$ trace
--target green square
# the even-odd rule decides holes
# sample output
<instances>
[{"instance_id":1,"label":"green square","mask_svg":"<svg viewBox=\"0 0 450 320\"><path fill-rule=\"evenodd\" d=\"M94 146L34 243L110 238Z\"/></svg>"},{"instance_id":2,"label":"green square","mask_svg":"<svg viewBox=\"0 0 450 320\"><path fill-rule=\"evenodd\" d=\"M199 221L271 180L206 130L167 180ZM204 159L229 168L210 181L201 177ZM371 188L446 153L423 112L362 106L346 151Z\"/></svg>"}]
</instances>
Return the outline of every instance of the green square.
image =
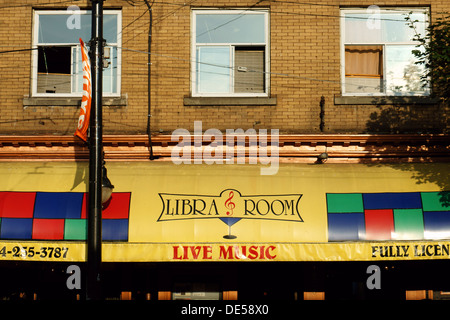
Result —
<instances>
[{"instance_id":1,"label":"green square","mask_svg":"<svg viewBox=\"0 0 450 320\"><path fill-rule=\"evenodd\" d=\"M394 217L395 235L396 235L394 240L420 240L424 238L424 230L423 213L421 209L394 209Z\"/></svg>"},{"instance_id":2,"label":"green square","mask_svg":"<svg viewBox=\"0 0 450 320\"><path fill-rule=\"evenodd\" d=\"M327 201L328 213L363 213L364 211L362 193L352 193L350 194L327 194Z\"/></svg>"},{"instance_id":3,"label":"green square","mask_svg":"<svg viewBox=\"0 0 450 320\"><path fill-rule=\"evenodd\" d=\"M87 220L85 219L66 219L65 223L64 238L66 240L86 240L87 236Z\"/></svg>"},{"instance_id":4,"label":"green square","mask_svg":"<svg viewBox=\"0 0 450 320\"><path fill-rule=\"evenodd\" d=\"M421 195L423 207L423 211L449 211L450 207L448 207L444 206L444 202L443 199L449 199L450 197L448 194L450 193L449 191L444 191L440 192L422 192Z\"/></svg>"}]
</instances>

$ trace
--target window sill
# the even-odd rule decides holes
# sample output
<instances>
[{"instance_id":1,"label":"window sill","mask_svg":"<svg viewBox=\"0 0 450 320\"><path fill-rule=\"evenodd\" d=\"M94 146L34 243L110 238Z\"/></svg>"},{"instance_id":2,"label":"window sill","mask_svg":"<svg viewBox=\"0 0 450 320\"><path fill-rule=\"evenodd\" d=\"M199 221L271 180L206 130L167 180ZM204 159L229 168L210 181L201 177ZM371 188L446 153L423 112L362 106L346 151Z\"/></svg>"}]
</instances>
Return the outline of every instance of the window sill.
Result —
<instances>
[{"instance_id":1,"label":"window sill","mask_svg":"<svg viewBox=\"0 0 450 320\"><path fill-rule=\"evenodd\" d=\"M277 103L277 97L192 97L184 97L184 106L275 106Z\"/></svg>"},{"instance_id":2,"label":"window sill","mask_svg":"<svg viewBox=\"0 0 450 320\"><path fill-rule=\"evenodd\" d=\"M438 98L427 96L334 96L334 104L337 105L416 105L435 104L439 102Z\"/></svg>"},{"instance_id":3,"label":"window sill","mask_svg":"<svg viewBox=\"0 0 450 320\"><path fill-rule=\"evenodd\" d=\"M78 107L81 106L81 97L34 97L24 96L23 101L23 107L40 106L74 106ZM128 98L127 94L117 97L103 97L102 100L103 106L127 106L128 102Z\"/></svg>"}]
</instances>

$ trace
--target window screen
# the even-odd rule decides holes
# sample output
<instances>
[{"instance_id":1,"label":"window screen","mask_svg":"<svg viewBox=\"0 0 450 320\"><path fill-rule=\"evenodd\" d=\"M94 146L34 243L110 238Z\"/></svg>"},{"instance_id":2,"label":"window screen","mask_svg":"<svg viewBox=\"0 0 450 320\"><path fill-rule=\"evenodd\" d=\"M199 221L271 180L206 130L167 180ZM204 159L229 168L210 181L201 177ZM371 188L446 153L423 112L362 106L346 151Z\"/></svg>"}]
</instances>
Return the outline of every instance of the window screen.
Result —
<instances>
[{"instance_id":1,"label":"window screen","mask_svg":"<svg viewBox=\"0 0 450 320\"><path fill-rule=\"evenodd\" d=\"M235 47L235 67L234 88L235 92L244 92L263 93L265 88L264 77L264 48L258 47Z\"/></svg>"},{"instance_id":2,"label":"window screen","mask_svg":"<svg viewBox=\"0 0 450 320\"><path fill-rule=\"evenodd\" d=\"M71 93L71 47L51 47L41 46L38 51L38 59L37 90L38 93Z\"/></svg>"}]
</instances>

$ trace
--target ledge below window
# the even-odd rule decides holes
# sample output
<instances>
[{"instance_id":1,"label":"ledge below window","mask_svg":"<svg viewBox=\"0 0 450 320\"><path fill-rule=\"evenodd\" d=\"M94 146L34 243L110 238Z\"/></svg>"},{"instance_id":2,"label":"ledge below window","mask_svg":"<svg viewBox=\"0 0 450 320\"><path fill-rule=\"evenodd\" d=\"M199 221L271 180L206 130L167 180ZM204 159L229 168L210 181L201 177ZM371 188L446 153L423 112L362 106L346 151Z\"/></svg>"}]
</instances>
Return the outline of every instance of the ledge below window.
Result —
<instances>
[{"instance_id":1,"label":"ledge below window","mask_svg":"<svg viewBox=\"0 0 450 320\"><path fill-rule=\"evenodd\" d=\"M184 106L272 106L276 105L277 101L276 97L184 97Z\"/></svg>"},{"instance_id":2,"label":"ledge below window","mask_svg":"<svg viewBox=\"0 0 450 320\"><path fill-rule=\"evenodd\" d=\"M23 101L23 107L40 106L75 106L79 107L81 104L81 97L34 97L24 96ZM128 97L126 94L119 97L103 97L102 102L103 106L127 106L128 101Z\"/></svg>"},{"instance_id":3,"label":"ledge below window","mask_svg":"<svg viewBox=\"0 0 450 320\"><path fill-rule=\"evenodd\" d=\"M337 105L418 105L435 104L439 102L439 99L437 98L426 96L334 96L334 104Z\"/></svg>"}]
</instances>

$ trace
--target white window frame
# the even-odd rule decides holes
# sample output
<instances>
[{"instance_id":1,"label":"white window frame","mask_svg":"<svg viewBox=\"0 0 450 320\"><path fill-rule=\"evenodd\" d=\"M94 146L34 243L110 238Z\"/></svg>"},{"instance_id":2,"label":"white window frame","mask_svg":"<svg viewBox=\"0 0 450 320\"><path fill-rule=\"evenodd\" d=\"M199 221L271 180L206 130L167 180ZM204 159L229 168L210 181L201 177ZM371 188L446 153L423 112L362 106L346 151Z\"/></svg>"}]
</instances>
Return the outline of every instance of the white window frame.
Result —
<instances>
[{"instance_id":1,"label":"white window frame","mask_svg":"<svg viewBox=\"0 0 450 320\"><path fill-rule=\"evenodd\" d=\"M355 8L341 9L340 12L340 57L341 89L342 96L430 96L430 89L421 91L397 93L399 92L389 92L386 88L386 79L383 78L384 92L372 92L374 93L366 92L362 93L354 92L346 92L345 61L345 45L379 45L383 47L383 53L382 57L383 61L383 77L387 77L386 76L386 51L386 45L416 45L420 43L416 41L404 42L379 42L375 43L347 42L345 40L345 19L346 15L355 14L367 13L367 7L361 8ZM380 7L380 12L398 13L405 14L412 12L416 13L423 12L426 16L427 21L429 24L429 8L425 7L404 7L388 8ZM382 15L380 19L383 19Z\"/></svg>"},{"instance_id":2,"label":"white window frame","mask_svg":"<svg viewBox=\"0 0 450 320\"><path fill-rule=\"evenodd\" d=\"M209 9L193 9L191 16L191 84L191 93L193 97L268 97L270 93L270 36L269 13L268 9L229 9L225 10ZM197 14L216 14L220 15L229 14L264 14L265 32L265 43L231 43L227 44L223 43L196 43L196 18ZM231 69L230 83L231 93L205 93L197 92L197 76L196 72L197 64L197 47L216 46L224 47L228 46L230 49L230 61ZM264 47L264 92L258 93L234 93L234 73L237 72L237 66L233 66L234 62L234 46L239 46Z\"/></svg>"},{"instance_id":3,"label":"white window frame","mask_svg":"<svg viewBox=\"0 0 450 320\"><path fill-rule=\"evenodd\" d=\"M32 47L35 50L32 50L31 72L31 95L34 97L81 97L83 93L81 92L72 92L73 84L70 84L71 92L63 93L37 93L37 87L38 61L38 46L71 46L71 61L74 48L76 47L77 55L81 54L81 48L80 43L39 43L39 15L68 15L68 10L35 10L33 18ZM117 92L113 93L104 92L102 96L109 97L121 97L121 63L122 25L122 14L121 10L105 10L103 15L117 15L117 43L107 43L106 46L113 46L117 48L117 61L113 62L110 58L110 67L117 67L116 72L116 80ZM90 13L90 10L80 10L80 15L85 15ZM71 74L73 74L73 63L71 63ZM86 39L83 39L87 46Z\"/></svg>"}]
</instances>

